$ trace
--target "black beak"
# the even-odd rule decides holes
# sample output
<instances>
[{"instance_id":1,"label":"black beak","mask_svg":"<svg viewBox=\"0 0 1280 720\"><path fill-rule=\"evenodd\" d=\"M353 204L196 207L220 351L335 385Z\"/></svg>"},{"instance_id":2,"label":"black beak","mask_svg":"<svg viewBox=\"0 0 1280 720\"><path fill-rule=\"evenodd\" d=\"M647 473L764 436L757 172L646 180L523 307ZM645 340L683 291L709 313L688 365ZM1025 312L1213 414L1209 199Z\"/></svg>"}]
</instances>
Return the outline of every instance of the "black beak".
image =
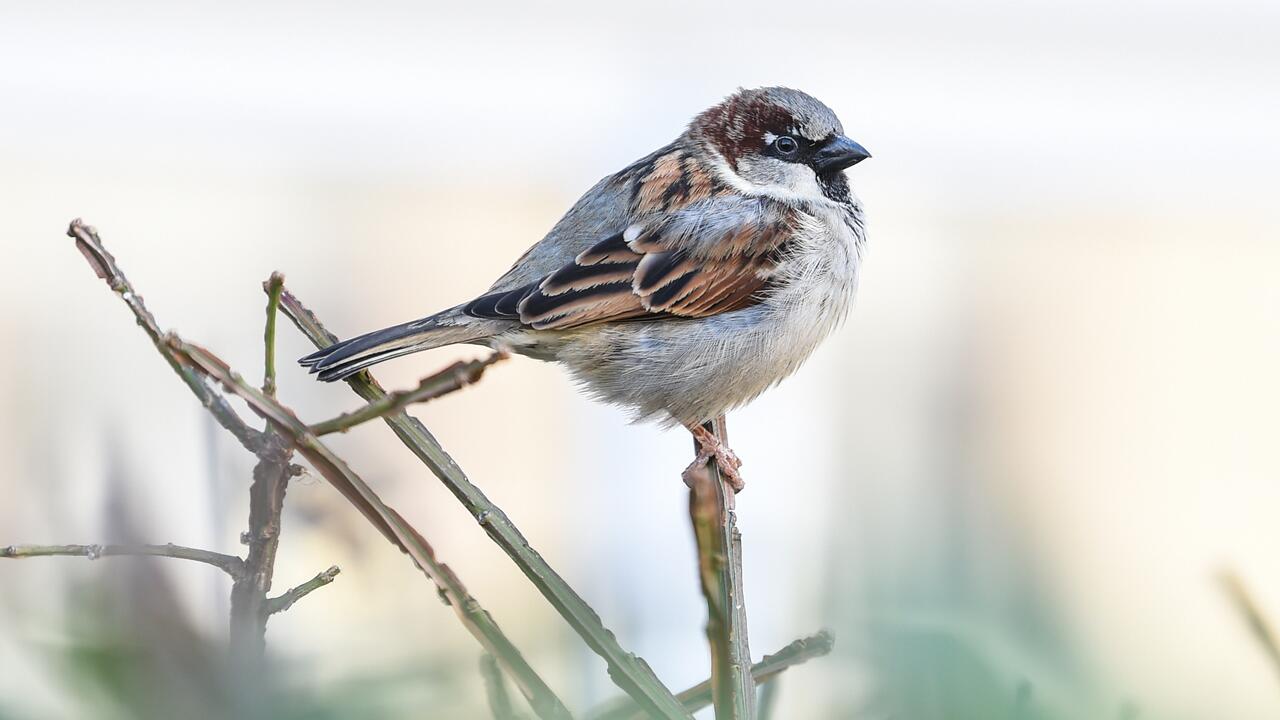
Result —
<instances>
[{"instance_id":1,"label":"black beak","mask_svg":"<svg viewBox=\"0 0 1280 720\"><path fill-rule=\"evenodd\" d=\"M854 165L861 161L870 157L870 153L859 144L842 135L836 135L819 147L812 157L813 166L819 174L826 175L836 173Z\"/></svg>"}]
</instances>

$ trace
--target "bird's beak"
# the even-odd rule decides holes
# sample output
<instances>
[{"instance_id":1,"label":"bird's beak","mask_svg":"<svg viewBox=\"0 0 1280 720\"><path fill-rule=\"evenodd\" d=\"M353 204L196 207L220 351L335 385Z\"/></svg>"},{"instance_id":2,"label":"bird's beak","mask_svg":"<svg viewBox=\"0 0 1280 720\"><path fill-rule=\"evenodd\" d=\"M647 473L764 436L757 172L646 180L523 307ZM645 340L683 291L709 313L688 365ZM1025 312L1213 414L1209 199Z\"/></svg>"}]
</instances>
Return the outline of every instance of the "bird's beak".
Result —
<instances>
[{"instance_id":1,"label":"bird's beak","mask_svg":"<svg viewBox=\"0 0 1280 720\"><path fill-rule=\"evenodd\" d=\"M813 164L818 173L823 175L836 173L854 165L861 161L870 157L870 153L861 145L842 135L836 135L819 147L813 156Z\"/></svg>"}]
</instances>

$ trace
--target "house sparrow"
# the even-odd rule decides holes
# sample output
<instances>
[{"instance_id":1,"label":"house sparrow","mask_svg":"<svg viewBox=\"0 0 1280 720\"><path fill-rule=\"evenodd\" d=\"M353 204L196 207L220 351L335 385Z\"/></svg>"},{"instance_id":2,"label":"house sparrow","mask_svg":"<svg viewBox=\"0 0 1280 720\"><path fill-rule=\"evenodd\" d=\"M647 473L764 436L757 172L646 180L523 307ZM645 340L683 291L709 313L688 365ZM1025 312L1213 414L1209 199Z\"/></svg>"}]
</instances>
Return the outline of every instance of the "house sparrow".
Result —
<instances>
[{"instance_id":1,"label":"house sparrow","mask_svg":"<svg viewBox=\"0 0 1280 720\"><path fill-rule=\"evenodd\" d=\"M703 424L745 403L795 371L844 317L855 291L864 232L862 205L851 193L844 170L870 156L867 150L844 135L840 121L826 105L801 91L777 87L739 91L698 115L677 140L599 182L576 203L541 241L532 246L484 295L431 316L342 341L299 360L323 381L336 381L389 358L456 343L501 344L530 357L561 362L592 397L631 409L636 418L683 425L692 432L701 451L691 470L715 456L736 490L741 488L738 460Z\"/></svg>"}]
</instances>

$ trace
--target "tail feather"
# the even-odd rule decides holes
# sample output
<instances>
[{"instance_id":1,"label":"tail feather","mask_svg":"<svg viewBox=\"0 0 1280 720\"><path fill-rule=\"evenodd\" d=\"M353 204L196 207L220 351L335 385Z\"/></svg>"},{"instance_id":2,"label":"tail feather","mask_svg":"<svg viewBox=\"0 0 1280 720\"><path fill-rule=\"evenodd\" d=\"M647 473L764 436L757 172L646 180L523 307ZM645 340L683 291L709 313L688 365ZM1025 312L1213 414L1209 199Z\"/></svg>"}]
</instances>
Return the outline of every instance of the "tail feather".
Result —
<instances>
[{"instance_id":1,"label":"tail feather","mask_svg":"<svg viewBox=\"0 0 1280 720\"><path fill-rule=\"evenodd\" d=\"M395 357L447 345L476 341L494 336L496 328L492 322L469 322L447 312L440 315L375 331L336 343L300 359L299 364L309 368L321 381L330 382L343 379L373 365Z\"/></svg>"}]
</instances>

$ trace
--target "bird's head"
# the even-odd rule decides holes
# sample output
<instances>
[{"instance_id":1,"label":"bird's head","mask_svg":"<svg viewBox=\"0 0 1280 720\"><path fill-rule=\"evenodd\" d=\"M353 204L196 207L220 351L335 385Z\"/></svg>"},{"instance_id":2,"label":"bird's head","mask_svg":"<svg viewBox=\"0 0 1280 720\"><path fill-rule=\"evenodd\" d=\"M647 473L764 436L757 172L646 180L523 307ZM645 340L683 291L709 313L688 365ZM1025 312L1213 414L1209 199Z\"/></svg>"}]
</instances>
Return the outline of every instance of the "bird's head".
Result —
<instances>
[{"instance_id":1,"label":"bird's head","mask_svg":"<svg viewBox=\"0 0 1280 720\"><path fill-rule=\"evenodd\" d=\"M844 136L842 125L833 111L812 96L789 88L771 87L739 91L697 116L690 125L689 135L709 154L727 181L745 192L811 199L822 197L834 200L848 199L848 187L843 170L871 156L864 147Z\"/></svg>"}]
</instances>

